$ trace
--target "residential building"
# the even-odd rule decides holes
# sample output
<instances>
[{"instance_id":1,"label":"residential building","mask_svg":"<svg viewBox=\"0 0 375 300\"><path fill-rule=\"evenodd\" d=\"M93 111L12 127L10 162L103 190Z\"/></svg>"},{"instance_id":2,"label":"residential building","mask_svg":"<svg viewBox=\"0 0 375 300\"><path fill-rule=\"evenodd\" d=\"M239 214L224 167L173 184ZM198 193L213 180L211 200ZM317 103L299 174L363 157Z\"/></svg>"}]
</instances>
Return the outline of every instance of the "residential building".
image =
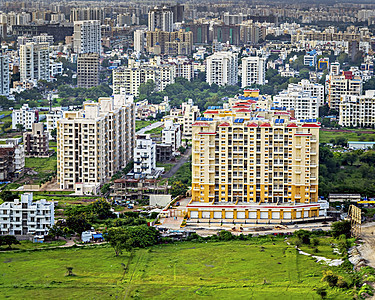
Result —
<instances>
[{"instance_id":1,"label":"residential building","mask_svg":"<svg viewBox=\"0 0 375 300\"><path fill-rule=\"evenodd\" d=\"M136 141L136 145L134 149L134 176L137 180L137 178L146 178L144 177L152 176L156 169L156 143L151 139L150 134L141 134L143 135L138 135Z\"/></svg>"},{"instance_id":2,"label":"residential building","mask_svg":"<svg viewBox=\"0 0 375 300\"><path fill-rule=\"evenodd\" d=\"M167 145L171 145L172 149L173 152L177 152L179 148L181 145L182 132L181 131L181 125L177 123L174 124L172 120L166 120L164 124L164 127L162 131L162 143Z\"/></svg>"},{"instance_id":3,"label":"residential building","mask_svg":"<svg viewBox=\"0 0 375 300\"><path fill-rule=\"evenodd\" d=\"M214 83L220 86L229 85L236 85L238 81L238 59L236 53L226 52L217 52L210 56L206 58L206 72L207 70L206 80L210 85Z\"/></svg>"},{"instance_id":4,"label":"residential building","mask_svg":"<svg viewBox=\"0 0 375 300\"><path fill-rule=\"evenodd\" d=\"M57 180L61 189L75 189L76 193L80 194L97 193L100 186L112 177L115 173L124 168L133 159L133 151L135 144L135 105L131 100L132 98L125 95L114 95L113 97L107 98L99 98L98 102L85 102L82 110L64 112L63 118L57 121Z\"/></svg>"},{"instance_id":5,"label":"residential building","mask_svg":"<svg viewBox=\"0 0 375 300\"><path fill-rule=\"evenodd\" d=\"M18 176L22 171L25 165L25 158L24 145L20 144L22 138L7 138L5 139L1 139L0 150L0 181L9 180L13 178Z\"/></svg>"},{"instance_id":6,"label":"residential building","mask_svg":"<svg viewBox=\"0 0 375 300\"><path fill-rule=\"evenodd\" d=\"M73 40L74 47L74 53L94 53L101 54L101 28L100 21L96 20L87 20L83 21L74 21L74 42Z\"/></svg>"},{"instance_id":7,"label":"residential building","mask_svg":"<svg viewBox=\"0 0 375 300\"><path fill-rule=\"evenodd\" d=\"M164 6L165 7L159 7L157 6L153 8L148 12L148 30L150 31L154 31L157 29L164 31L172 32L173 30L173 14L172 10L168 7Z\"/></svg>"},{"instance_id":8,"label":"residential building","mask_svg":"<svg viewBox=\"0 0 375 300\"><path fill-rule=\"evenodd\" d=\"M32 132L24 132L23 137L26 155L30 157L44 157L49 156L49 140L48 133L44 129L44 123L32 123Z\"/></svg>"},{"instance_id":9,"label":"residential building","mask_svg":"<svg viewBox=\"0 0 375 300\"><path fill-rule=\"evenodd\" d=\"M162 144L156 144L156 161L159 162L164 162L172 160L174 157L172 149L172 145Z\"/></svg>"},{"instance_id":10,"label":"residential building","mask_svg":"<svg viewBox=\"0 0 375 300\"><path fill-rule=\"evenodd\" d=\"M20 46L20 82L29 81L36 81L43 80L50 81L50 74L49 43L41 43L29 42L24 45Z\"/></svg>"},{"instance_id":11,"label":"residential building","mask_svg":"<svg viewBox=\"0 0 375 300\"><path fill-rule=\"evenodd\" d=\"M342 96L349 95L358 96L362 95L362 84L363 86L362 80L360 76L354 76L351 71L345 71L340 75L330 75L328 81L328 105L333 109L339 110Z\"/></svg>"},{"instance_id":12,"label":"residential building","mask_svg":"<svg viewBox=\"0 0 375 300\"><path fill-rule=\"evenodd\" d=\"M170 32L157 29L154 31L146 31L146 50L147 52L159 55L162 54L175 56L176 55L191 55L192 51L193 41L193 36L192 32L186 31L185 29L181 29L178 31Z\"/></svg>"},{"instance_id":13,"label":"residential building","mask_svg":"<svg viewBox=\"0 0 375 300\"><path fill-rule=\"evenodd\" d=\"M255 56L249 56L251 57L246 57L242 58L242 88L253 85L254 84L263 85L265 84L266 62L266 58Z\"/></svg>"},{"instance_id":14,"label":"residential building","mask_svg":"<svg viewBox=\"0 0 375 300\"><path fill-rule=\"evenodd\" d=\"M288 85L288 89L299 89L297 88L299 87L301 91L310 93L311 96L317 98L319 106L323 106L325 102L325 100L324 102L325 96L324 85L319 84L311 82L310 81L306 79L302 79L298 84L298 87L295 85L291 84Z\"/></svg>"},{"instance_id":15,"label":"residential building","mask_svg":"<svg viewBox=\"0 0 375 300\"><path fill-rule=\"evenodd\" d=\"M78 7L76 8L72 8L70 12L70 22L80 21L87 20L95 20L104 21L105 17L105 10L104 8L96 7L88 7L86 8L82 7Z\"/></svg>"},{"instance_id":16,"label":"residential building","mask_svg":"<svg viewBox=\"0 0 375 300\"><path fill-rule=\"evenodd\" d=\"M0 235L14 235L18 236L23 235L47 235L50 229L54 224L54 201L47 201L44 199L33 202L33 193L26 193L21 195L21 199L16 199L12 202L5 202L0 205Z\"/></svg>"},{"instance_id":17,"label":"residential building","mask_svg":"<svg viewBox=\"0 0 375 300\"><path fill-rule=\"evenodd\" d=\"M285 108L290 111L293 111L293 116L298 119L317 119L319 116L319 106L318 101L316 97L312 97L310 93L296 90L288 90L281 91L278 95L274 96L274 103L275 107Z\"/></svg>"},{"instance_id":18,"label":"residential building","mask_svg":"<svg viewBox=\"0 0 375 300\"><path fill-rule=\"evenodd\" d=\"M61 76L63 73L63 63L61 62L52 62L54 63L50 63L50 75L51 79L56 77L57 76Z\"/></svg>"},{"instance_id":19,"label":"residential building","mask_svg":"<svg viewBox=\"0 0 375 300\"><path fill-rule=\"evenodd\" d=\"M56 111L51 111L47 114L46 115L46 129L49 135L49 138L51 138L51 131L57 128L57 121L63 117L63 112L60 110L54 110Z\"/></svg>"},{"instance_id":20,"label":"residential building","mask_svg":"<svg viewBox=\"0 0 375 300\"><path fill-rule=\"evenodd\" d=\"M317 63L317 54L315 50L307 53L304 57L304 65L308 66L315 67Z\"/></svg>"},{"instance_id":21,"label":"residential building","mask_svg":"<svg viewBox=\"0 0 375 300\"><path fill-rule=\"evenodd\" d=\"M146 39L145 38L145 31L143 30L135 30L134 33L134 51L141 53L143 53L145 49L145 43Z\"/></svg>"},{"instance_id":22,"label":"residential building","mask_svg":"<svg viewBox=\"0 0 375 300\"><path fill-rule=\"evenodd\" d=\"M342 97L341 102L339 106L339 125L346 127L366 127L375 128L375 90L366 90L365 95L359 96L349 96L347 95Z\"/></svg>"},{"instance_id":23,"label":"residential building","mask_svg":"<svg viewBox=\"0 0 375 300\"><path fill-rule=\"evenodd\" d=\"M0 79L1 77L0 84L0 95L3 96L9 96L10 74L9 76L9 59L8 55L4 54L0 54Z\"/></svg>"},{"instance_id":24,"label":"residential building","mask_svg":"<svg viewBox=\"0 0 375 300\"><path fill-rule=\"evenodd\" d=\"M192 154L192 200L187 206L189 220L214 220L226 219L231 222L238 222L242 223L251 222L267 223L271 220L280 221L318 217L320 213L320 206L318 202L319 124L310 120L293 120L285 110L260 110L256 108L252 109L253 100L245 101L241 100L232 106L232 110L216 108L216 112L210 112L210 117L198 118L193 125Z\"/></svg>"},{"instance_id":25,"label":"residential building","mask_svg":"<svg viewBox=\"0 0 375 300\"><path fill-rule=\"evenodd\" d=\"M99 53L82 53L78 55L77 62L77 87L88 88L94 87L99 85Z\"/></svg>"},{"instance_id":26,"label":"residential building","mask_svg":"<svg viewBox=\"0 0 375 300\"><path fill-rule=\"evenodd\" d=\"M32 124L39 121L39 111L33 108L29 108L28 104L23 104L23 106L19 109L14 109L12 112L12 129L18 129L16 124L20 124L24 127L23 128L27 130L31 130L32 128Z\"/></svg>"},{"instance_id":27,"label":"residential building","mask_svg":"<svg viewBox=\"0 0 375 300\"><path fill-rule=\"evenodd\" d=\"M165 89L166 86L175 82L174 67L169 65L152 66L150 65L141 65L139 66L135 66L123 67L113 70L113 93L116 94L120 93L121 89L126 93L131 95L138 96L139 92L138 90L140 85L150 80L154 81L157 91L161 91Z\"/></svg>"}]
</instances>

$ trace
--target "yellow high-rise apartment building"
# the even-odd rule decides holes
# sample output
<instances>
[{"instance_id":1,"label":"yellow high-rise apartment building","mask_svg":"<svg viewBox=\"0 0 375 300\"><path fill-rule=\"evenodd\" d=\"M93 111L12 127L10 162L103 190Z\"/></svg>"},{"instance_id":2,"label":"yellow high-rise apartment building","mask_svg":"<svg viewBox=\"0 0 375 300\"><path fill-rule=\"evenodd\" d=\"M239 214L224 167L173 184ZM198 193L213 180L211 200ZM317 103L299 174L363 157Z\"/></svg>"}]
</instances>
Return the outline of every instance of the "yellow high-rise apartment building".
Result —
<instances>
[{"instance_id":1,"label":"yellow high-rise apartment building","mask_svg":"<svg viewBox=\"0 0 375 300\"><path fill-rule=\"evenodd\" d=\"M320 205L318 201L319 123L315 120L296 120L290 116L290 112L274 109L267 110L257 107L257 97L242 97L228 108L224 109L215 107L205 112L205 117L197 119L192 128L192 201L187 205L189 219L223 219L236 220L244 223L262 219L267 220L288 220L318 217Z\"/></svg>"}]
</instances>

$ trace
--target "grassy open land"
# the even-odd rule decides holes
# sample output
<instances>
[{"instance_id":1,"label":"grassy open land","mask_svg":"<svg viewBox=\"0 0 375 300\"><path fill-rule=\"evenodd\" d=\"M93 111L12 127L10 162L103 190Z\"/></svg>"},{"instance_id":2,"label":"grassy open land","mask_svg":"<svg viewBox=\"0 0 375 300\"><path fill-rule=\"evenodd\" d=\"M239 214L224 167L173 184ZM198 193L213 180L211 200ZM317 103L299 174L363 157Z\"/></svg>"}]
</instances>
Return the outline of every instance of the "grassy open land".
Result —
<instances>
[{"instance_id":1,"label":"grassy open land","mask_svg":"<svg viewBox=\"0 0 375 300\"><path fill-rule=\"evenodd\" d=\"M50 149L55 151L56 153L57 149L57 142L55 141L50 140L49 143L49 147Z\"/></svg>"},{"instance_id":2,"label":"grassy open land","mask_svg":"<svg viewBox=\"0 0 375 300\"><path fill-rule=\"evenodd\" d=\"M319 139L320 143L330 143L330 140L340 138L344 138L348 140L349 141L375 141L375 137L374 130L372 129L362 129L356 130L342 129L340 130L332 130L328 131L324 130L320 130Z\"/></svg>"},{"instance_id":3,"label":"grassy open land","mask_svg":"<svg viewBox=\"0 0 375 300\"><path fill-rule=\"evenodd\" d=\"M322 271L329 268L339 273L339 268L324 266L315 262L312 258L298 254L292 246L287 246L283 239L273 239L266 238L241 241L198 243L188 242L155 246L151 248L136 250L133 258L126 252L115 258L113 249L106 245L93 248L78 248L0 253L0 261L2 265L2 279L0 283L0 294L3 299L76 299L80 297L84 299L196 299L204 296L209 299L320 299L313 288L321 285ZM351 299L351 296L338 289L328 289L328 299ZM66 276L66 267L73 267L73 273L77 276ZM124 266L128 266L128 271L124 274Z\"/></svg>"},{"instance_id":4,"label":"grassy open land","mask_svg":"<svg viewBox=\"0 0 375 300\"><path fill-rule=\"evenodd\" d=\"M25 158L25 167L27 168L31 168L35 171L39 173L49 173L55 171L56 171L57 167L56 158L56 154L52 156L47 158Z\"/></svg>"},{"instance_id":5,"label":"grassy open land","mask_svg":"<svg viewBox=\"0 0 375 300\"><path fill-rule=\"evenodd\" d=\"M60 246L66 244L66 241L61 240L42 243L33 243L32 241L24 240L26 241L21 241L20 244L16 245L12 245L12 250L28 250L39 249L43 249L47 248ZM8 252L7 246L0 246L0 251L4 251L7 250Z\"/></svg>"},{"instance_id":6,"label":"grassy open land","mask_svg":"<svg viewBox=\"0 0 375 300\"><path fill-rule=\"evenodd\" d=\"M157 135L161 135L163 128L164 127L158 127L147 131L145 131L145 134Z\"/></svg>"},{"instance_id":7,"label":"grassy open land","mask_svg":"<svg viewBox=\"0 0 375 300\"><path fill-rule=\"evenodd\" d=\"M156 165L158 167L164 167L165 171L166 172L167 172L175 165L171 163L167 163L157 162Z\"/></svg>"},{"instance_id":8,"label":"grassy open land","mask_svg":"<svg viewBox=\"0 0 375 300\"><path fill-rule=\"evenodd\" d=\"M156 122L156 120L146 120L148 121L140 120L136 120L135 122L136 128L135 130L137 131L151 124Z\"/></svg>"}]
</instances>

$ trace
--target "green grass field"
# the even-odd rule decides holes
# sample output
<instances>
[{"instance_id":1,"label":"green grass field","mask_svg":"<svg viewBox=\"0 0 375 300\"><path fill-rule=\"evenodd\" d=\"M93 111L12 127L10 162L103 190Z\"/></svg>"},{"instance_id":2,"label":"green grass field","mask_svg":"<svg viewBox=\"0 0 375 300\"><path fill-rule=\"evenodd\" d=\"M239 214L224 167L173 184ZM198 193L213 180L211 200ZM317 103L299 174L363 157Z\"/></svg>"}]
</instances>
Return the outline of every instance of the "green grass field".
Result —
<instances>
[{"instance_id":1,"label":"green grass field","mask_svg":"<svg viewBox=\"0 0 375 300\"><path fill-rule=\"evenodd\" d=\"M136 120L135 123L136 128L135 130L137 131L151 124L156 122L156 120L146 120L148 121L140 120Z\"/></svg>"},{"instance_id":2,"label":"green grass field","mask_svg":"<svg viewBox=\"0 0 375 300\"><path fill-rule=\"evenodd\" d=\"M33 243L32 241L24 240L25 241L21 241L20 244L16 245L12 245L12 249L15 250L26 250L41 249L45 248L54 247L60 246L66 244L66 242L62 240L49 242L41 243ZM7 246L0 246L0 251L2 251L7 250Z\"/></svg>"},{"instance_id":3,"label":"green grass field","mask_svg":"<svg viewBox=\"0 0 375 300\"><path fill-rule=\"evenodd\" d=\"M93 248L78 248L0 253L1 272L0 293L2 299L165 299L320 299L313 288L321 285L322 270L329 268L319 264L309 257L299 255L293 247L286 245L283 239L270 240L269 238L240 241L205 243L188 242L155 246L149 249L136 250L134 257L130 260L127 252L115 258L113 249L106 245ZM351 297L340 290L328 289L328 299L351 299ZM73 272L76 276L66 276L66 267L73 267ZM124 275L124 266L128 266L128 270ZM330 268L337 272L339 268Z\"/></svg>"},{"instance_id":4,"label":"green grass field","mask_svg":"<svg viewBox=\"0 0 375 300\"><path fill-rule=\"evenodd\" d=\"M371 133L366 133L366 131L374 132L373 131L375 130L371 130L361 129L359 130L351 130L351 132L330 131L326 131L320 130L319 137L319 142L322 143L330 143L331 138L332 139L341 138L345 138L349 141L374 141L375 139L375 134Z\"/></svg>"},{"instance_id":5,"label":"green grass field","mask_svg":"<svg viewBox=\"0 0 375 300\"><path fill-rule=\"evenodd\" d=\"M156 166L159 167L164 167L165 171L166 172L167 172L175 165L171 163L168 163L156 162Z\"/></svg>"}]
</instances>

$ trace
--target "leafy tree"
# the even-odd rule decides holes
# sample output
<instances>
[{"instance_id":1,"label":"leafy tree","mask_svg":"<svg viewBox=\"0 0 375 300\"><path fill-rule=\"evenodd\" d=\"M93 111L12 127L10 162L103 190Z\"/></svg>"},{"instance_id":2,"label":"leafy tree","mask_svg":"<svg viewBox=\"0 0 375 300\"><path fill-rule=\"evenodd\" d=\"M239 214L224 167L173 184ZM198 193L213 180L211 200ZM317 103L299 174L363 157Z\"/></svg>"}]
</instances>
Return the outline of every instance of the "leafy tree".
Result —
<instances>
[{"instance_id":1,"label":"leafy tree","mask_svg":"<svg viewBox=\"0 0 375 300\"><path fill-rule=\"evenodd\" d=\"M105 238L114 249L116 257L124 250L131 252L134 248L144 248L156 244L158 240L159 236L159 232L153 227L149 227L146 225L139 225L141 226L121 227L113 227L108 230L108 233Z\"/></svg>"},{"instance_id":2,"label":"leafy tree","mask_svg":"<svg viewBox=\"0 0 375 300\"><path fill-rule=\"evenodd\" d=\"M5 202L9 202L14 200L14 199L18 197L18 193L14 193L10 191L8 191L4 190L0 192L0 199L1 199Z\"/></svg>"},{"instance_id":3,"label":"leafy tree","mask_svg":"<svg viewBox=\"0 0 375 300\"><path fill-rule=\"evenodd\" d=\"M3 236L0 236L0 245L7 245L9 249L11 249L11 245L16 244L20 244L20 243L15 236L11 235L7 235Z\"/></svg>"},{"instance_id":4,"label":"leafy tree","mask_svg":"<svg viewBox=\"0 0 375 300\"><path fill-rule=\"evenodd\" d=\"M85 231L90 229L91 228L91 224L89 223L87 219L86 214L82 213L83 214L69 216L66 220L66 224L69 229L75 232L80 235Z\"/></svg>"},{"instance_id":5,"label":"leafy tree","mask_svg":"<svg viewBox=\"0 0 375 300\"><path fill-rule=\"evenodd\" d=\"M16 124L17 131L23 131L25 128L23 124L19 123Z\"/></svg>"},{"instance_id":6,"label":"leafy tree","mask_svg":"<svg viewBox=\"0 0 375 300\"><path fill-rule=\"evenodd\" d=\"M219 240L225 241L229 241L233 239L234 237L232 233L228 231L224 230L220 230L222 231L219 231L217 235L218 235Z\"/></svg>"},{"instance_id":7,"label":"leafy tree","mask_svg":"<svg viewBox=\"0 0 375 300\"><path fill-rule=\"evenodd\" d=\"M14 102L10 100L6 97L4 96L0 96L0 107L2 107L4 109L9 109L9 108L14 106Z\"/></svg>"},{"instance_id":8,"label":"leafy tree","mask_svg":"<svg viewBox=\"0 0 375 300\"><path fill-rule=\"evenodd\" d=\"M342 220L344 221L340 221L332 223L331 228L331 233L333 237L337 238L342 235L345 235L348 239L351 235L351 225L350 221L346 220Z\"/></svg>"},{"instance_id":9,"label":"leafy tree","mask_svg":"<svg viewBox=\"0 0 375 300\"><path fill-rule=\"evenodd\" d=\"M102 219L112 218L115 216L113 212L109 209L111 209L111 205L105 200L104 199L100 199L96 201L91 205L91 210L93 214L97 216L99 219L104 220Z\"/></svg>"},{"instance_id":10,"label":"leafy tree","mask_svg":"<svg viewBox=\"0 0 375 300\"><path fill-rule=\"evenodd\" d=\"M51 137L55 140L56 140L57 134L57 128L54 128L51 132Z\"/></svg>"},{"instance_id":11,"label":"leafy tree","mask_svg":"<svg viewBox=\"0 0 375 300\"><path fill-rule=\"evenodd\" d=\"M140 85L139 88L139 92L140 98L144 97L145 98L149 97L155 90L156 86L155 82L153 80L149 79L146 83Z\"/></svg>"},{"instance_id":12,"label":"leafy tree","mask_svg":"<svg viewBox=\"0 0 375 300\"><path fill-rule=\"evenodd\" d=\"M301 229L299 230L294 232L294 234L297 238L299 240L304 244L310 245L310 232L306 230Z\"/></svg>"},{"instance_id":13,"label":"leafy tree","mask_svg":"<svg viewBox=\"0 0 375 300\"><path fill-rule=\"evenodd\" d=\"M180 195L185 195L187 191L188 188L186 184L185 184L180 181L175 181L174 183L173 181L170 192L172 196L172 197L176 197Z\"/></svg>"}]
</instances>

